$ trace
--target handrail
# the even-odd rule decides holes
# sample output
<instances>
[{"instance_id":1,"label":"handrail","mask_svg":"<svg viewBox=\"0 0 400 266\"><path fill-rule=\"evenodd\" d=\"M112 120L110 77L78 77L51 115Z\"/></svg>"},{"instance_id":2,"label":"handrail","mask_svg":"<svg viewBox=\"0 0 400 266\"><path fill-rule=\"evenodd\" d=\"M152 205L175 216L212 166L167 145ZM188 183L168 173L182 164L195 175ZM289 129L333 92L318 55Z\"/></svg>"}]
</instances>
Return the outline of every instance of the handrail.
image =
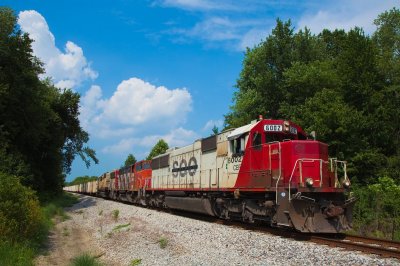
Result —
<instances>
[{"instance_id":1,"label":"handrail","mask_svg":"<svg viewBox=\"0 0 400 266\"><path fill-rule=\"evenodd\" d=\"M327 163L329 163L328 162L321 159L309 158L301 158L297 159L293 168L292 171L289 181L288 190L289 188L289 202L291 199L291 182L293 178L294 174L294 172L298 163L299 163L300 167L299 169L300 171L300 183L304 182L303 181L302 172L302 163L305 162L312 162L319 161L320 163L320 187L322 187L322 165L324 162Z\"/></svg>"},{"instance_id":2,"label":"handrail","mask_svg":"<svg viewBox=\"0 0 400 266\"><path fill-rule=\"evenodd\" d=\"M279 182L281 178L281 172L282 174L281 169L282 169L281 164L282 163L281 156L281 144L282 143L278 142L279 150L279 176L276 182L276 188L275 192L276 196L276 206L278 203L278 190L277 190ZM272 167L271 165L270 163L270 167ZM271 154L270 155L271 157Z\"/></svg>"}]
</instances>

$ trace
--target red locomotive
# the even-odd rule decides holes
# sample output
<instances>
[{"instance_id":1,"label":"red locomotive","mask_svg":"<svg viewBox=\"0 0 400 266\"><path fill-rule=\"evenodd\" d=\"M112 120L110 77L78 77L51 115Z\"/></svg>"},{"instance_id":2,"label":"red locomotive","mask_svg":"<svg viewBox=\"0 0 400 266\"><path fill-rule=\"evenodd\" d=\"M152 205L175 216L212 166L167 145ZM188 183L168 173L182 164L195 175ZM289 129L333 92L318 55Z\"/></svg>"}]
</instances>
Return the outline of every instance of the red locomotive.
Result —
<instances>
[{"instance_id":1,"label":"red locomotive","mask_svg":"<svg viewBox=\"0 0 400 266\"><path fill-rule=\"evenodd\" d=\"M347 197L350 184L346 171L346 162L328 158L328 148L327 144L314 140L307 139L305 132L297 125L289 121L261 119L242 127L225 131L217 135L198 140L186 147L169 149L166 153L158 156L151 161L141 161L130 167L105 174L98 181L98 195L163 208L177 209L207 214L225 219L235 219L249 222L262 221L277 227L289 227L301 232L324 233L338 233L351 228L352 210L355 199Z\"/></svg>"}]
</instances>

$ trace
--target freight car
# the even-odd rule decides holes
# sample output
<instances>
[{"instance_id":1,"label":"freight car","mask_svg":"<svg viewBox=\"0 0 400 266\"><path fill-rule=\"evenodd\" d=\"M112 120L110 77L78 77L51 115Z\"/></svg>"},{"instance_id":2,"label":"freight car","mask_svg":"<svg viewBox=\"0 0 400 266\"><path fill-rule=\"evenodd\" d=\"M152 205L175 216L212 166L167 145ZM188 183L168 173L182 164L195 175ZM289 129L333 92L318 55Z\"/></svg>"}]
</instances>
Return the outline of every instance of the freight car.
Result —
<instances>
[{"instance_id":1,"label":"freight car","mask_svg":"<svg viewBox=\"0 0 400 266\"><path fill-rule=\"evenodd\" d=\"M350 183L346 170L346 162L328 157L328 145L319 141L308 139L306 133L297 125L289 121L260 118L252 123L236 129L228 130L214 136L197 140L186 147L169 149L166 153L156 157L151 161L142 161L132 166L107 173L101 176L98 181L98 195L161 208L169 208L201 213L225 219L240 220L248 222L262 221L276 227L292 228L301 232L324 233L339 233L351 228L352 210L355 199L348 196Z\"/></svg>"}]
</instances>

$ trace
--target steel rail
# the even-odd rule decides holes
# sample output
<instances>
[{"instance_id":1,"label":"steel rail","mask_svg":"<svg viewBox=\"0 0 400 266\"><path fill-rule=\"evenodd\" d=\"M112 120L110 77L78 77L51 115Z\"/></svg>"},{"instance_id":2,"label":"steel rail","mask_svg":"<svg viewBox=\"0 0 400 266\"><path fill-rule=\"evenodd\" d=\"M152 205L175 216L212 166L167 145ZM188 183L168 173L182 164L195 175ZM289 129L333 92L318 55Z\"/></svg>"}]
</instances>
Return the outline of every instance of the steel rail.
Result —
<instances>
[{"instance_id":1,"label":"steel rail","mask_svg":"<svg viewBox=\"0 0 400 266\"><path fill-rule=\"evenodd\" d=\"M387 240L383 239L373 238L358 236L347 235L342 239L338 239L327 237L312 235L310 241L320 244L324 244L329 246L338 247L344 248L348 250L360 251L366 253L379 255L383 257L388 257L393 258L400 259L400 242Z\"/></svg>"}]
</instances>

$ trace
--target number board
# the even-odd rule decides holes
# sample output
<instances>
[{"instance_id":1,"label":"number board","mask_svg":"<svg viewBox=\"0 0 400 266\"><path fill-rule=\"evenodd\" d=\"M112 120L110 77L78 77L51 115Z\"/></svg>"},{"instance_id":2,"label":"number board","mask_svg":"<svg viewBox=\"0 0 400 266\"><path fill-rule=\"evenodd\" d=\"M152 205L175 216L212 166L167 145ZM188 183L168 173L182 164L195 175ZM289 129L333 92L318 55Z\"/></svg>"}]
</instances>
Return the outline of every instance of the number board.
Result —
<instances>
[{"instance_id":1,"label":"number board","mask_svg":"<svg viewBox=\"0 0 400 266\"><path fill-rule=\"evenodd\" d=\"M264 125L264 131L271 132L281 132L282 130L282 125Z\"/></svg>"}]
</instances>

